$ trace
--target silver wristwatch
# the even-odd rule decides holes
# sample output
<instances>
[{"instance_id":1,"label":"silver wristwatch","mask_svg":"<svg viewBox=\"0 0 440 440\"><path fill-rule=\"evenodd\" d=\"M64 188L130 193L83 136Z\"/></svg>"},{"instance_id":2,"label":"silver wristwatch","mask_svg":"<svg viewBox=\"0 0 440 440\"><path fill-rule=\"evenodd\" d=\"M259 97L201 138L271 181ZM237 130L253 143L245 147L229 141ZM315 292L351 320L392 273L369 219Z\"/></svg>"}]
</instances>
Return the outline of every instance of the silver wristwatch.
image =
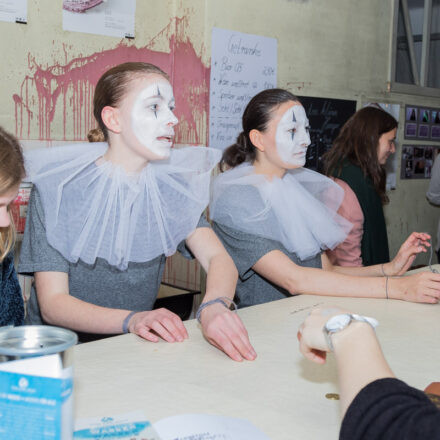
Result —
<instances>
[{"instance_id":1,"label":"silver wristwatch","mask_svg":"<svg viewBox=\"0 0 440 440\"><path fill-rule=\"evenodd\" d=\"M378 321L374 318L363 316L356 314L340 314L334 316L327 321L323 328L323 332L326 339L327 344L331 351L333 351L333 346L331 338L332 334L339 332L343 330L350 325L350 323L354 321L365 322L371 325L374 330L378 324Z\"/></svg>"}]
</instances>

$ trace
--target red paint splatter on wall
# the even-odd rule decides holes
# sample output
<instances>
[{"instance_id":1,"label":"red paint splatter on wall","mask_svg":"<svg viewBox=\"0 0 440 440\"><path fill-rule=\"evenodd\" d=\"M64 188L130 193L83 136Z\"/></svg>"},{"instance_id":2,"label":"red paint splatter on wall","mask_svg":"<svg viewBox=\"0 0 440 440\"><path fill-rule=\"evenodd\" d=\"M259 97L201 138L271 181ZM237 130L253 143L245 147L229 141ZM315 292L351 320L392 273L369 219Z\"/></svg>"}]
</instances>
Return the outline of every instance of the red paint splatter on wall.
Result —
<instances>
[{"instance_id":1,"label":"red paint splatter on wall","mask_svg":"<svg viewBox=\"0 0 440 440\"><path fill-rule=\"evenodd\" d=\"M170 23L144 47L136 47L123 41L114 48L97 52L87 56L79 55L64 64L58 63L45 67L29 54L28 59L30 73L23 80L19 93L13 95L15 107L16 135L22 139L37 138L36 129L40 140L85 140L88 131L96 125L93 115L93 97L95 86L100 76L111 67L126 61L145 61L157 65L170 75L176 97L176 114L180 122L177 128L176 142L200 144L206 142L206 137L209 97L209 68L205 67L185 33L186 18L173 18ZM159 52L150 48L158 38L169 40L169 52Z\"/></svg>"}]
</instances>

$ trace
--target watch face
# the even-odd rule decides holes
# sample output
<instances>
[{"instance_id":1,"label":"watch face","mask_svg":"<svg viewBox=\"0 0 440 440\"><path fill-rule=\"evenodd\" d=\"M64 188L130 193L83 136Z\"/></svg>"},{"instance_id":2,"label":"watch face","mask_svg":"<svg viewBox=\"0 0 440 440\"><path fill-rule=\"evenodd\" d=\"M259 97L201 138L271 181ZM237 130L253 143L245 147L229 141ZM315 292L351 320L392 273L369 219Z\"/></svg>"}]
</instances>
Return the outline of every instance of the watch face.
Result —
<instances>
[{"instance_id":1,"label":"watch face","mask_svg":"<svg viewBox=\"0 0 440 440\"><path fill-rule=\"evenodd\" d=\"M351 316L348 314L342 314L334 316L328 320L325 326L327 330L328 331L333 332L338 331L343 329L349 324L351 320Z\"/></svg>"}]
</instances>

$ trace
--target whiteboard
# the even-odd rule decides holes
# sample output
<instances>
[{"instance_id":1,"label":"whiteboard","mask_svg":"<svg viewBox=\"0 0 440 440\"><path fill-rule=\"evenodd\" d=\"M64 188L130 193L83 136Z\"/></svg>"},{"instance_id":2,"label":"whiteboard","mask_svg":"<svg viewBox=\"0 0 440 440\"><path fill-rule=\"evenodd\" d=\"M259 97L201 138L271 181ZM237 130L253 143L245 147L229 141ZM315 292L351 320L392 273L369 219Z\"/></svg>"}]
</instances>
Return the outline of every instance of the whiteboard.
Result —
<instances>
[{"instance_id":1,"label":"whiteboard","mask_svg":"<svg viewBox=\"0 0 440 440\"><path fill-rule=\"evenodd\" d=\"M262 90L276 87L277 75L277 39L216 28L212 29L212 44L210 86L209 147L223 149L235 142L237 136L242 130L241 120L244 109L251 98Z\"/></svg>"}]
</instances>

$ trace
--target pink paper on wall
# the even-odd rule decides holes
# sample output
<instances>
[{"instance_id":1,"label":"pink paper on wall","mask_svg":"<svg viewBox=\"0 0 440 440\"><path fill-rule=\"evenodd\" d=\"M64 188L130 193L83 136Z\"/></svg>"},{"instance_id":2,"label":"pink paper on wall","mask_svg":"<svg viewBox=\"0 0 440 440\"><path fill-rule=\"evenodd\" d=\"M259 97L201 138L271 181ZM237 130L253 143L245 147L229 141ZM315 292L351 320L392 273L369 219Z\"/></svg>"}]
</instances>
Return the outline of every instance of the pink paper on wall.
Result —
<instances>
[{"instance_id":1,"label":"pink paper on wall","mask_svg":"<svg viewBox=\"0 0 440 440\"><path fill-rule=\"evenodd\" d=\"M63 9L73 12L84 12L88 9L92 8L102 3L104 1L102 0L64 0L63 3Z\"/></svg>"}]
</instances>

